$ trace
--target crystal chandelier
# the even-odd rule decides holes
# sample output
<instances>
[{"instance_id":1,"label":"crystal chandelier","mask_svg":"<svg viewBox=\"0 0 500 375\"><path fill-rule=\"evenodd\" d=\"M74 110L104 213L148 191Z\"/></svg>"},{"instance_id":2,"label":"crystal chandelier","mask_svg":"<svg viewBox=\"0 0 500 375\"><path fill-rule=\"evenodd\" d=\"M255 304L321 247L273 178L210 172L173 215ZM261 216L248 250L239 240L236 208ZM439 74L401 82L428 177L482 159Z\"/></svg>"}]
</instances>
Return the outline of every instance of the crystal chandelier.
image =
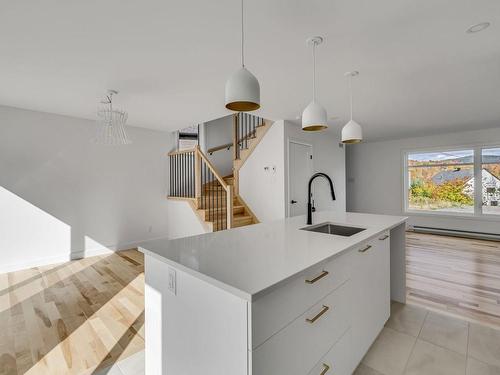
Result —
<instances>
[{"instance_id":1,"label":"crystal chandelier","mask_svg":"<svg viewBox=\"0 0 500 375\"><path fill-rule=\"evenodd\" d=\"M125 127L128 115L125 111L118 110L113 108L113 96L119 93L115 90L108 90L106 99L101 102L105 106L97 111L97 123L98 127L95 142L99 144L108 145L125 145L133 143L127 136L125 129Z\"/></svg>"}]
</instances>

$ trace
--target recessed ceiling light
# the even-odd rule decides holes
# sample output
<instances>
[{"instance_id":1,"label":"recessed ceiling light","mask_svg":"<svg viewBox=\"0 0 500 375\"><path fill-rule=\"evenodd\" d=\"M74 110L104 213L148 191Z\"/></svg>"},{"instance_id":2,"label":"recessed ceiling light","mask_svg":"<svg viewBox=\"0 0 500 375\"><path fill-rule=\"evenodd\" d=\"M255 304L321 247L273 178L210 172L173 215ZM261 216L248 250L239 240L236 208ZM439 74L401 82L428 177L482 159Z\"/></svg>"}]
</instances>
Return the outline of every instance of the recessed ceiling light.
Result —
<instances>
[{"instance_id":1,"label":"recessed ceiling light","mask_svg":"<svg viewBox=\"0 0 500 375\"><path fill-rule=\"evenodd\" d=\"M471 26L468 28L466 32L469 33L476 33L484 30L490 26L490 23L488 22L483 22Z\"/></svg>"}]
</instances>

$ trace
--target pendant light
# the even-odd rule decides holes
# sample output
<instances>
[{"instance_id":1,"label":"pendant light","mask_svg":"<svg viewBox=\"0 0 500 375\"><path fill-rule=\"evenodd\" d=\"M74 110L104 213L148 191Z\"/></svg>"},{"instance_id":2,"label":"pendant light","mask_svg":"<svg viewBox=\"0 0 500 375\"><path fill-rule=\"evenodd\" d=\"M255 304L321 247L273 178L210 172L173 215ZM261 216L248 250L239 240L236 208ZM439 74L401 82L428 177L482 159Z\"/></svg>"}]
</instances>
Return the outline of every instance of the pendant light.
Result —
<instances>
[{"instance_id":1,"label":"pendant light","mask_svg":"<svg viewBox=\"0 0 500 375\"><path fill-rule=\"evenodd\" d=\"M94 139L95 143L106 145L126 145L132 143L126 134L125 127L128 115L125 111L118 110L113 108L113 96L119 93L115 90L108 90L108 92L105 100L100 102L105 106L97 112L97 119L98 129L96 138Z\"/></svg>"},{"instance_id":2,"label":"pendant light","mask_svg":"<svg viewBox=\"0 0 500 375\"><path fill-rule=\"evenodd\" d=\"M302 130L307 131L317 131L325 129L328 127L327 120L327 113L325 109L316 101L316 85L315 81L316 71L316 46L323 42L323 38L319 36L315 36L317 37L312 37L307 40L307 44L312 45L313 63L313 80L312 84L313 98L311 102L304 110L302 116Z\"/></svg>"},{"instance_id":3,"label":"pendant light","mask_svg":"<svg viewBox=\"0 0 500 375\"><path fill-rule=\"evenodd\" d=\"M359 71L345 72L345 76L349 78L350 102L350 121L343 127L341 139L342 143L349 144L353 144L361 142L363 138L361 126L353 120L353 109L352 78L359 75Z\"/></svg>"},{"instance_id":4,"label":"pendant light","mask_svg":"<svg viewBox=\"0 0 500 375\"><path fill-rule=\"evenodd\" d=\"M260 86L256 77L245 67L244 50L244 0L241 0L241 61L242 67L230 76L226 83L225 90L225 105L227 109L240 112L254 111L260 108Z\"/></svg>"}]
</instances>

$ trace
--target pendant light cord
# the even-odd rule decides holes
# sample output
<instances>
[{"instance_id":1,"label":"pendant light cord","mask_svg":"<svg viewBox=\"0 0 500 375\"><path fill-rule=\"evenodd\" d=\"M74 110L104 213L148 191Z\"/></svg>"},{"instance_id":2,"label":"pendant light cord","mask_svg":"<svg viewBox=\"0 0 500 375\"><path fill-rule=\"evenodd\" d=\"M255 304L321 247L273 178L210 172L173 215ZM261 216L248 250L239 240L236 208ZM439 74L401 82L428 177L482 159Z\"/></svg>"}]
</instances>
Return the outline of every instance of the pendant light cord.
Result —
<instances>
[{"instance_id":1,"label":"pendant light cord","mask_svg":"<svg viewBox=\"0 0 500 375\"><path fill-rule=\"evenodd\" d=\"M244 54L244 41L245 43L244 34L244 0L241 0L241 57L242 65L243 69L245 67Z\"/></svg>"},{"instance_id":2,"label":"pendant light cord","mask_svg":"<svg viewBox=\"0 0 500 375\"><path fill-rule=\"evenodd\" d=\"M350 112L351 122L353 119L353 99L352 78L352 74L350 74L349 76L349 80L350 98Z\"/></svg>"},{"instance_id":3,"label":"pendant light cord","mask_svg":"<svg viewBox=\"0 0 500 375\"><path fill-rule=\"evenodd\" d=\"M316 42L313 42L312 50L313 58L313 102L315 102L316 86L315 78L316 74L316 49L315 51L316 46Z\"/></svg>"}]
</instances>

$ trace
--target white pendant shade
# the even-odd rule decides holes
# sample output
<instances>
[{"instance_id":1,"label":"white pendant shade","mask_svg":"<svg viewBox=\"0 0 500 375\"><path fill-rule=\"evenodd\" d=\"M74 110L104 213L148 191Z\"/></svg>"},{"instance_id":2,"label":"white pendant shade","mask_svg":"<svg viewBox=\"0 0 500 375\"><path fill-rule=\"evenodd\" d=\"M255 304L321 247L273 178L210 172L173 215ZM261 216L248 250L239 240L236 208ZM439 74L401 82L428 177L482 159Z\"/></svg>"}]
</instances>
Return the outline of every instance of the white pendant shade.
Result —
<instances>
[{"instance_id":1,"label":"white pendant shade","mask_svg":"<svg viewBox=\"0 0 500 375\"><path fill-rule=\"evenodd\" d=\"M342 143L352 144L361 142L363 138L361 126L353 120L351 120L343 127L342 132Z\"/></svg>"},{"instance_id":2,"label":"white pendant shade","mask_svg":"<svg viewBox=\"0 0 500 375\"><path fill-rule=\"evenodd\" d=\"M327 122L327 113L325 109L321 105L315 101L312 101L304 110L302 116L302 130L307 131L317 131L325 129L328 127Z\"/></svg>"},{"instance_id":3,"label":"white pendant shade","mask_svg":"<svg viewBox=\"0 0 500 375\"><path fill-rule=\"evenodd\" d=\"M307 40L307 44L312 45L313 63L312 88L312 96L313 98L309 105L304 109L302 116L302 130L307 131L319 131L328 128L327 119L327 113L325 109L316 101L316 84L315 80L316 72L316 57L315 50L316 46L323 42L323 38L319 36L315 36L317 37L312 37Z\"/></svg>"},{"instance_id":4,"label":"white pendant shade","mask_svg":"<svg viewBox=\"0 0 500 375\"><path fill-rule=\"evenodd\" d=\"M225 90L225 104L226 108L235 111L241 111L243 112L256 110L260 108L260 86L256 77L248 70L244 66L234 73L233 73L226 83Z\"/></svg>"},{"instance_id":5,"label":"white pendant shade","mask_svg":"<svg viewBox=\"0 0 500 375\"><path fill-rule=\"evenodd\" d=\"M362 129L358 123L353 120L353 107L352 82L352 78L359 75L358 71L346 72L344 76L349 77L350 102L350 120L343 128L341 134L341 142L347 144L352 144L359 143L363 140Z\"/></svg>"}]
</instances>

